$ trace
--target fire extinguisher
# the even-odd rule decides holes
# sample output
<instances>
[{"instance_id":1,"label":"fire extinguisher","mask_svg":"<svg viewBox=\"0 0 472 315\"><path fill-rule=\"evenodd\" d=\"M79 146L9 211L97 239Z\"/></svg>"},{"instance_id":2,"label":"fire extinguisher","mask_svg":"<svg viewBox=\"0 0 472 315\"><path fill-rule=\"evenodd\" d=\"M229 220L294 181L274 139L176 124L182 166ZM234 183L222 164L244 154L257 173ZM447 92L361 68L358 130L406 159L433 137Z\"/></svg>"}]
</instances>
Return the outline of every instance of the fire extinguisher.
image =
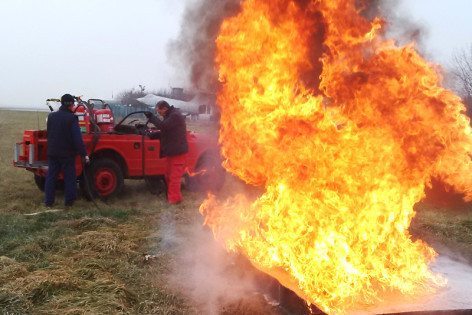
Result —
<instances>
[{"instance_id":1,"label":"fire extinguisher","mask_svg":"<svg viewBox=\"0 0 472 315\"><path fill-rule=\"evenodd\" d=\"M94 110L95 121L99 128L101 132L112 132L114 128L114 118L111 109L107 108L103 108L103 109Z\"/></svg>"},{"instance_id":2,"label":"fire extinguisher","mask_svg":"<svg viewBox=\"0 0 472 315\"><path fill-rule=\"evenodd\" d=\"M91 128L90 115L85 105L79 102L75 107L72 112L78 117L79 122L79 126L82 133L90 133Z\"/></svg>"}]
</instances>

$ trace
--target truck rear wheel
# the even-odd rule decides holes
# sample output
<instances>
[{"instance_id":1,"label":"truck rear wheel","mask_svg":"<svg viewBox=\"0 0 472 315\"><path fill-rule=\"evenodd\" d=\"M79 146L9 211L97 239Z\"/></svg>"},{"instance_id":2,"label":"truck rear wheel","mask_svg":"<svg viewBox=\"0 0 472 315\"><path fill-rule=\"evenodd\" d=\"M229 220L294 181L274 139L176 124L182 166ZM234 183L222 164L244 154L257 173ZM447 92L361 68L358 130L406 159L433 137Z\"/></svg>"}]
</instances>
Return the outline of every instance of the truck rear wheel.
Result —
<instances>
[{"instance_id":1,"label":"truck rear wheel","mask_svg":"<svg viewBox=\"0 0 472 315\"><path fill-rule=\"evenodd\" d=\"M91 162L93 163L85 171L85 175L87 182L81 185L85 189L86 197L91 198L99 197L104 199L116 196L120 193L124 185L124 180L123 173L119 165L113 160L106 158L101 158Z\"/></svg>"},{"instance_id":2,"label":"truck rear wheel","mask_svg":"<svg viewBox=\"0 0 472 315\"><path fill-rule=\"evenodd\" d=\"M45 187L46 177L34 174L34 179L35 183L39 190L43 192L45 191ZM57 190L64 190L64 182L61 178L61 180L57 179L56 182L56 186L55 186Z\"/></svg>"},{"instance_id":3,"label":"truck rear wheel","mask_svg":"<svg viewBox=\"0 0 472 315\"><path fill-rule=\"evenodd\" d=\"M35 183L39 189L40 191L44 192L45 188L45 177L34 174L34 179Z\"/></svg>"}]
</instances>

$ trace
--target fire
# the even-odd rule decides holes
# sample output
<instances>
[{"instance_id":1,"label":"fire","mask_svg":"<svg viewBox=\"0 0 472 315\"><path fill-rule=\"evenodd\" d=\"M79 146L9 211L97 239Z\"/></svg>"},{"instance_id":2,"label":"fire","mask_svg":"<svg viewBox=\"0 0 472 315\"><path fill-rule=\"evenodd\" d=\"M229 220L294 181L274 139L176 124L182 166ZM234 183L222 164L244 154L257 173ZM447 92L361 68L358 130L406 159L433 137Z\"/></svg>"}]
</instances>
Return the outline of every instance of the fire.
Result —
<instances>
[{"instance_id":1,"label":"fire","mask_svg":"<svg viewBox=\"0 0 472 315\"><path fill-rule=\"evenodd\" d=\"M210 197L200 208L216 237L231 251L242 253L259 269L273 276L304 299L328 313L339 313L374 303L390 291L413 295L433 291L446 282L428 269L428 264L435 258L436 252L421 240L412 240L407 228L415 214L413 206L423 198L425 188L433 177L439 177L472 199L471 170L472 135L465 109L459 98L442 87L438 69L424 60L415 50L414 43L401 48L383 36L384 21L380 18L368 19L356 0L315 0L311 1L267 0L245 0L239 14L224 21L217 39L217 64L222 87L218 97L221 113L220 141L226 169L249 184L264 188L264 193L254 200L239 194L223 201Z\"/></svg>"}]
</instances>

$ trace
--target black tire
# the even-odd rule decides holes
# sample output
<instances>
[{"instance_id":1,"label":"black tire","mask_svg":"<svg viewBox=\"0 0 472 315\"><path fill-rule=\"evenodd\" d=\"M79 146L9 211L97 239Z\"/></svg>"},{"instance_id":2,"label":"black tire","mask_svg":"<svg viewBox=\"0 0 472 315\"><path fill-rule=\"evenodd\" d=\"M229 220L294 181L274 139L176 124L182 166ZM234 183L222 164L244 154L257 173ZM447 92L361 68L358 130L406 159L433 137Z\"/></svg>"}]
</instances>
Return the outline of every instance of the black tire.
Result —
<instances>
[{"instance_id":1,"label":"black tire","mask_svg":"<svg viewBox=\"0 0 472 315\"><path fill-rule=\"evenodd\" d=\"M95 198L94 197L91 193L91 189L90 191L87 187L88 183L83 175L81 177L80 175L79 181L80 195L84 198L89 201L90 201Z\"/></svg>"},{"instance_id":2,"label":"black tire","mask_svg":"<svg viewBox=\"0 0 472 315\"><path fill-rule=\"evenodd\" d=\"M163 176L153 176L151 177L145 177L145 182L148 190L154 195L161 195L159 194L164 193L167 191L167 187Z\"/></svg>"},{"instance_id":3,"label":"black tire","mask_svg":"<svg viewBox=\"0 0 472 315\"><path fill-rule=\"evenodd\" d=\"M209 152L202 155L199 159L195 168L193 177L187 174L185 178L185 184L186 188L190 191L203 192L216 192L220 190L224 184L226 172L221 163L221 158L217 153Z\"/></svg>"},{"instance_id":4,"label":"black tire","mask_svg":"<svg viewBox=\"0 0 472 315\"><path fill-rule=\"evenodd\" d=\"M85 172L82 177L81 186L85 193L84 196L89 199L98 197L102 199L106 199L114 197L120 194L124 185L124 180L123 173L119 165L111 159L105 158L100 158L95 160L84 170Z\"/></svg>"},{"instance_id":5,"label":"black tire","mask_svg":"<svg viewBox=\"0 0 472 315\"><path fill-rule=\"evenodd\" d=\"M46 178L43 176L38 175L34 174L34 180L36 185L40 191L44 192L45 190L45 184ZM64 190L64 181L62 180L56 179L56 184L55 186L57 190Z\"/></svg>"},{"instance_id":6,"label":"black tire","mask_svg":"<svg viewBox=\"0 0 472 315\"><path fill-rule=\"evenodd\" d=\"M40 191L44 192L45 188L45 177L34 174L34 180L36 185Z\"/></svg>"}]
</instances>

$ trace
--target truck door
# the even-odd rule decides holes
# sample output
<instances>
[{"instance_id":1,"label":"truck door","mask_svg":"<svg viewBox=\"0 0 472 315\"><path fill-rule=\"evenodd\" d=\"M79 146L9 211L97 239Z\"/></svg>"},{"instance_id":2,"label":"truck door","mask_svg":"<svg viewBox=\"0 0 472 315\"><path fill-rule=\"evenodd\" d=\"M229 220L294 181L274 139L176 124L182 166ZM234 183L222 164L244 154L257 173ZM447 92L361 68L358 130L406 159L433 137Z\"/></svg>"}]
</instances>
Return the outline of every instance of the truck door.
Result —
<instances>
[{"instance_id":1,"label":"truck door","mask_svg":"<svg viewBox=\"0 0 472 315\"><path fill-rule=\"evenodd\" d=\"M145 172L144 168L146 164L145 161L145 146L146 136L142 135L142 130L144 129L144 125L147 119L142 112L136 112L130 114L121 120L114 128L117 135L111 135L106 137L102 137L99 146L100 144L105 145L105 141L111 147L116 147L127 163L129 176L134 178L143 176Z\"/></svg>"},{"instance_id":2,"label":"truck door","mask_svg":"<svg viewBox=\"0 0 472 315\"><path fill-rule=\"evenodd\" d=\"M144 159L144 170L145 176L154 176L163 175L166 170L166 158L160 158L160 143L159 134L157 131L155 134L147 135L145 136L143 153Z\"/></svg>"}]
</instances>

